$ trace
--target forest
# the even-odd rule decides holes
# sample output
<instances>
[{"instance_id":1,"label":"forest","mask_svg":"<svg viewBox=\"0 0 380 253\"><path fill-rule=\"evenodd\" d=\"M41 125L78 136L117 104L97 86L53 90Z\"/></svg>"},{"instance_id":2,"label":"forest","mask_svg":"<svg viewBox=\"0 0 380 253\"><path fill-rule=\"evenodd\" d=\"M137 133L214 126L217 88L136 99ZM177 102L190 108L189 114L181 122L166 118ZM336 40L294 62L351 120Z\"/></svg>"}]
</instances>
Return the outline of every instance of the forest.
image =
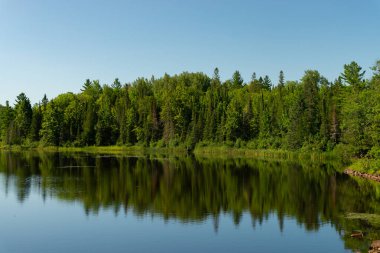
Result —
<instances>
[{"instance_id":1,"label":"forest","mask_svg":"<svg viewBox=\"0 0 380 253\"><path fill-rule=\"evenodd\" d=\"M357 157L380 158L380 60L375 64L367 78L362 67L354 61L343 66L341 75L333 81L328 80L315 70L307 70L299 81L286 80L283 71L279 72L278 82L273 82L268 76L258 77L253 73L250 81L244 81L238 71L234 72L231 79L222 82L216 67L212 77L199 73L183 73L171 76L167 74L160 78L139 78L131 83L122 84L117 78L112 84L102 84L97 80L86 80L78 94L69 92L50 99L45 96L37 103L33 105L24 93L18 95L13 106L8 102L4 105L0 105L0 138L3 146L17 145L30 146L64 146L71 147L119 145L120 146L135 145L147 147L181 147L191 150L199 146L223 145L236 148L298 150L307 151L334 151Z\"/></svg>"}]
</instances>

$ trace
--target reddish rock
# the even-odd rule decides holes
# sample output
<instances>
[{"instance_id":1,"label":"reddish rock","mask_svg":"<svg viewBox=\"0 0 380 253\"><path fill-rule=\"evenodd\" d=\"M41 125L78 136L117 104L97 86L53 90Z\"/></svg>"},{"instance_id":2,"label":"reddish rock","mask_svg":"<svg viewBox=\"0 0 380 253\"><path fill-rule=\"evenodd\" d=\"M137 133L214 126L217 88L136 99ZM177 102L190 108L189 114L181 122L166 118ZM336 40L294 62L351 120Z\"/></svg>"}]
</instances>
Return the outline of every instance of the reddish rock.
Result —
<instances>
[{"instance_id":1,"label":"reddish rock","mask_svg":"<svg viewBox=\"0 0 380 253\"><path fill-rule=\"evenodd\" d=\"M376 240L371 243L371 247L372 249L376 249L380 248L380 240Z\"/></svg>"},{"instance_id":2,"label":"reddish rock","mask_svg":"<svg viewBox=\"0 0 380 253\"><path fill-rule=\"evenodd\" d=\"M345 169L347 170L344 170L344 173L349 175L356 176L379 182L380 182L380 175L374 175L366 173L363 173L349 169Z\"/></svg>"}]
</instances>

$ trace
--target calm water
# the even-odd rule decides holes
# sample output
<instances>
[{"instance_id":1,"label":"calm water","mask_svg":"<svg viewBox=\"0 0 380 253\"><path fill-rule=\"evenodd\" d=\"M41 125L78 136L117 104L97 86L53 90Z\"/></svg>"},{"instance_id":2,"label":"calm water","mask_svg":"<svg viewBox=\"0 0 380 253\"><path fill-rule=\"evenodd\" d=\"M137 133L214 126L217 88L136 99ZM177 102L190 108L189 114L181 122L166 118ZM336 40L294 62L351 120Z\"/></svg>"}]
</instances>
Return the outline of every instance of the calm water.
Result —
<instances>
[{"instance_id":1,"label":"calm water","mask_svg":"<svg viewBox=\"0 0 380 253\"><path fill-rule=\"evenodd\" d=\"M79 153L70 154L56 153L13 153L1 152L0 157L0 252L192 252L351 252L358 249L366 250L371 239L380 239L380 233L374 228L362 221L344 219L344 214L351 212L380 213L380 188L378 184L352 179L336 171L334 165L306 162L301 163L268 161L249 159L212 159L188 157L137 157L98 155ZM366 238L362 240L351 238L350 233L357 228L366 232Z\"/></svg>"}]
</instances>

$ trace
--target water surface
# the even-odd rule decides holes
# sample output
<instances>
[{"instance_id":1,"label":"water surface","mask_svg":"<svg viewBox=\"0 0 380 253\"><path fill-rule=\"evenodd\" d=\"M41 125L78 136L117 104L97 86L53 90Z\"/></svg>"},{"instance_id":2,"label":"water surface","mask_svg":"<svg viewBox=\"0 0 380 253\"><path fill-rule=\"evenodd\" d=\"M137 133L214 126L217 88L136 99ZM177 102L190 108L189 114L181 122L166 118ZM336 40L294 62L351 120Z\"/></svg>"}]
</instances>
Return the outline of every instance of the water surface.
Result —
<instances>
[{"instance_id":1,"label":"water surface","mask_svg":"<svg viewBox=\"0 0 380 253\"><path fill-rule=\"evenodd\" d=\"M352 212L380 213L379 184L353 179L340 173L338 165L319 162L269 161L250 159L234 159L186 157L107 155L79 153L46 153L26 152L18 153L0 152L0 252L209 252L349 252L368 249L370 241L379 235L377 229L362 221L345 219L344 214ZM367 234L364 239L350 238L351 231L362 229Z\"/></svg>"}]
</instances>

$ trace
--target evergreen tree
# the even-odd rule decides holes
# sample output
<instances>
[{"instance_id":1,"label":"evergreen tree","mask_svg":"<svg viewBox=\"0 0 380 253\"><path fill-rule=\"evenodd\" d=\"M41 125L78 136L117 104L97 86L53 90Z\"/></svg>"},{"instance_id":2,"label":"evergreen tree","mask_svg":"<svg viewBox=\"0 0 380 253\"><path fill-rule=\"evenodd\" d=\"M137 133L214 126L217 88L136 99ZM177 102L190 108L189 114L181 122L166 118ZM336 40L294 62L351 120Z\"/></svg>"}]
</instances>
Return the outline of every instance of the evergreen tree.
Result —
<instances>
[{"instance_id":1,"label":"evergreen tree","mask_svg":"<svg viewBox=\"0 0 380 253\"><path fill-rule=\"evenodd\" d=\"M33 108L32 118L31 122L30 131L29 136L30 134L30 139L33 141L38 141L40 140L40 136L39 134L42 127L42 112L40 104L36 104Z\"/></svg>"},{"instance_id":2,"label":"evergreen tree","mask_svg":"<svg viewBox=\"0 0 380 253\"><path fill-rule=\"evenodd\" d=\"M232 86L235 88L240 88L243 84L244 81L243 80L239 71L235 71L232 78Z\"/></svg>"},{"instance_id":3,"label":"evergreen tree","mask_svg":"<svg viewBox=\"0 0 380 253\"><path fill-rule=\"evenodd\" d=\"M285 83L284 71L283 73L282 69L279 74L278 88L279 87L281 89L284 87Z\"/></svg>"},{"instance_id":4,"label":"evergreen tree","mask_svg":"<svg viewBox=\"0 0 380 253\"><path fill-rule=\"evenodd\" d=\"M26 138L29 132L29 128L31 124L32 118L32 109L30 101L23 92L21 94L17 96L15 108L15 125L14 125L16 133L17 133L14 140L13 141L18 144L20 144L22 140Z\"/></svg>"},{"instance_id":5,"label":"evergreen tree","mask_svg":"<svg viewBox=\"0 0 380 253\"><path fill-rule=\"evenodd\" d=\"M12 126L14 119L14 112L12 108L10 107L9 102L10 101L6 101L6 105L0 109L0 127L1 133L0 131L1 136L0 137L2 141L6 144L11 144L11 136Z\"/></svg>"},{"instance_id":6,"label":"evergreen tree","mask_svg":"<svg viewBox=\"0 0 380 253\"><path fill-rule=\"evenodd\" d=\"M40 134L42 137L42 142L46 145L52 145L59 146L60 144L61 121L61 116L58 108L54 101L51 101L47 107L43 118L42 127Z\"/></svg>"},{"instance_id":7,"label":"evergreen tree","mask_svg":"<svg viewBox=\"0 0 380 253\"><path fill-rule=\"evenodd\" d=\"M357 92L361 90L365 87L365 83L363 79L365 72L366 71L362 71L362 68L354 61L349 64L345 64L344 67L344 71L341 75L342 79L346 82L345 83L353 87Z\"/></svg>"},{"instance_id":8,"label":"evergreen tree","mask_svg":"<svg viewBox=\"0 0 380 253\"><path fill-rule=\"evenodd\" d=\"M256 78L256 74L252 74L252 79L246 87L240 74L237 70L230 79L222 83L216 67L212 79L202 73L184 73L172 76L166 74L161 78L140 78L130 84L122 86L117 77L111 85L100 85L99 81L86 80L79 94L67 93L58 96L50 101L44 96L41 103L31 107L29 99L23 93L18 96L13 109L8 103L0 108L0 137L3 144L25 144L29 141L40 142L46 145L71 145L75 146L98 145L114 145L137 144L147 146L175 146L182 145L191 150L200 142L208 143L215 142L234 142L237 148L242 142L253 148L271 148L325 150L332 150L335 146L355 151L358 156L369 156L373 157L380 145L379 133L380 129L380 61L372 68L374 76L364 81L364 71L355 61L344 66L344 71L336 81L331 83L316 71L307 70L300 81L285 81L284 73L280 70L278 83L274 88L269 76Z\"/></svg>"},{"instance_id":9,"label":"evergreen tree","mask_svg":"<svg viewBox=\"0 0 380 253\"><path fill-rule=\"evenodd\" d=\"M313 136L319 132L320 126L319 98L319 86L321 78L320 74L316 71L307 70L302 78L303 94L305 109L303 117L304 120L303 125L305 129L309 136Z\"/></svg>"},{"instance_id":10,"label":"evergreen tree","mask_svg":"<svg viewBox=\"0 0 380 253\"><path fill-rule=\"evenodd\" d=\"M265 75L265 76L262 83L263 83L263 88L267 90L271 90L272 86L272 83L268 75Z\"/></svg>"}]
</instances>

